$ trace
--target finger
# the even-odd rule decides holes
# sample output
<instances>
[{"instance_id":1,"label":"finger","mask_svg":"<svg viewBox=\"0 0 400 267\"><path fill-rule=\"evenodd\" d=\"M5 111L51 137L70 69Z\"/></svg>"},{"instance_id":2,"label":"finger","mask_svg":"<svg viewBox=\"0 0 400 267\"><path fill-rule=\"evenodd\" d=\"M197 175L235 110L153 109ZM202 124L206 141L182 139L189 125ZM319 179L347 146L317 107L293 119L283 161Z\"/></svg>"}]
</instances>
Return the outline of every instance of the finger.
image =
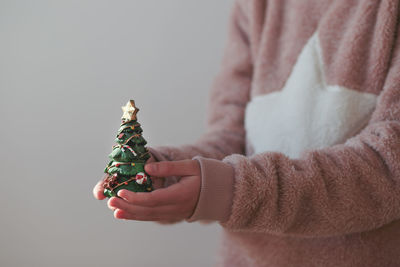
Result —
<instances>
[{"instance_id":1,"label":"finger","mask_svg":"<svg viewBox=\"0 0 400 267\"><path fill-rule=\"evenodd\" d=\"M111 197L107 202L108 207L113 210L117 209L121 209L132 213L133 212L140 208L143 209L149 209L154 207L150 207L140 206L130 203L123 199L116 197ZM156 206L153 208L162 207L160 206ZM136 208L135 209L134 211L132 208ZM137 208L134 207L139 207Z\"/></svg>"},{"instance_id":2,"label":"finger","mask_svg":"<svg viewBox=\"0 0 400 267\"><path fill-rule=\"evenodd\" d=\"M120 198L114 197L109 199L107 203L110 209L121 209L127 211L127 212L136 214L137 213L146 213L149 211L158 212L162 212L164 211L173 213L174 211L173 206L176 210L176 205L169 205L159 206L149 207L141 206L129 203L122 199Z\"/></svg>"},{"instance_id":3,"label":"finger","mask_svg":"<svg viewBox=\"0 0 400 267\"><path fill-rule=\"evenodd\" d=\"M101 200L105 199L106 198L103 193L104 189L103 185L104 181L105 180L102 180L98 182L93 189L93 194L96 199Z\"/></svg>"},{"instance_id":4,"label":"finger","mask_svg":"<svg viewBox=\"0 0 400 267\"><path fill-rule=\"evenodd\" d=\"M177 217L182 218L189 215L190 211L185 205L169 205L150 207L139 206L131 204L122 199L114 197L108 201L108 205L111 210L121 210L130 215L122 216L126 219L149 220L176 220Z\"/></svg>"},{"instance_id":5,"label":"finger","mask_svg":"<svg viewBox=\"0 0 400 267\"><path fill-rule=\"evenodd\" d=\"M122 190L118 191L118 196L124 199L129 203L142 206L151 207L153 206L168 205L182 202L187 200L186 188L184 188L183 183L177 183L168 187L155 190L151 192L139 193L132 192L128 190Z\"/></svg>"},{"instance_id":6,"label":"finger","mask_svg":"<svg viewBox=\"0 0 400 267\"><path fill-rule=\"evenodd\" d=\"M152 176L160 177L175 176L181 176L200 175L200 168L199 163L195 160L183 160L181 161L166 161L151 163L145 165L145 169L148 174Z\"/></svg>"},{"instance_id":7,"label":"finger","mask_svg":"<svg viewBox=\"0 0 400 267\"><path fill-rule=\"evenodd\" d=\"M160 220L155 222L162 225L169 225L177 223L183 221L183 219L176 219L174 220Z\"/></svg>"},{"instance_id":8,"label":"finger","mask_svg":"<svg viewBox=\"0 0 400 267\"><path fill-rule=\"evenodd\" d=\"M180 214L177 210L177 206L167 206L151 208L146 207L134 206L129 211L124 209L115 209L114 213L114 217L118 219L125 219L143 221L173 221L184 218L184 215Z\"/></svg>"},{"instance_id":9,"label":"finger","mask_svg":"<svg viewBox=\"0 0 400 267\"><path fill-rule=\"evenodd\" d=\"M113 210L117 209L118 199L117 197L112 197L108 199L107 204L107 205L109 209Z\"/></svg>"}]
</instances>

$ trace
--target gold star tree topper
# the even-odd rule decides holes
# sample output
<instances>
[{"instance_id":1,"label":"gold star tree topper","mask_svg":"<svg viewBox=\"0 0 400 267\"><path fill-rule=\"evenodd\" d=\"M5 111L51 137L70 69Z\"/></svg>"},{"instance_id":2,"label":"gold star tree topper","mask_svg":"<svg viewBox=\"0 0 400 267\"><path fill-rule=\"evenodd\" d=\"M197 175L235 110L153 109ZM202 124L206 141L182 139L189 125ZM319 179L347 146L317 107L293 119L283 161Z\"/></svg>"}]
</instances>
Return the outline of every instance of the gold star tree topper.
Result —
<instances>
[{"instance_id":1,"label":"gold star tree topper","mask_svg":"<svg viewBox=\"0 0 400 267\"><path fill-rule=\"evenodd\" d=\"M124 123L133 120L137 120L136 115L139 110L135 105L135 104L134 100L129 100L125 106L122 106L123 114L122 118L121 118Z\"/></svg>"}]
</instances>

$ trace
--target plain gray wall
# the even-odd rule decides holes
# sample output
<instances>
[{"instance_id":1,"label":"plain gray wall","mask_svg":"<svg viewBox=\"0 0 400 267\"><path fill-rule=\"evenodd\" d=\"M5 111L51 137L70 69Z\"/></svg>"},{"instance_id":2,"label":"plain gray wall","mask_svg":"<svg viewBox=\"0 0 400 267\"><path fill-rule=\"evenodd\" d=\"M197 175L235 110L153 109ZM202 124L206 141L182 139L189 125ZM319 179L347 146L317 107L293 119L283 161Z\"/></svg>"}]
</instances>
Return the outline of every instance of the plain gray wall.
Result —
<instances>
[{"instance_id":1,"label":"plain gray wall","mask_svg":"<svg viewBox=\"0 0 400 267\"><path fill-rule=\"evenodd\" d=\"M122 221L114 219L105 201L96 201L92 196L92 187L102 176L122 114L120 107L133 98L140 109L137 117L143 126L143 134L150 146L183 144L195 141L205 130L205 116L208 93L212 82L219 69L227 32L228 18L232 4L231 0L216 1L212 0L126 1L96 0L34 1L0 0L0 110L1 114L0 157L1 167L0 266L201 266L212 266L216 259L220 229L217 223L207 226L196 223L183 223L171 226L161 226L152 222Z\"/></svg>"}]
</instances>

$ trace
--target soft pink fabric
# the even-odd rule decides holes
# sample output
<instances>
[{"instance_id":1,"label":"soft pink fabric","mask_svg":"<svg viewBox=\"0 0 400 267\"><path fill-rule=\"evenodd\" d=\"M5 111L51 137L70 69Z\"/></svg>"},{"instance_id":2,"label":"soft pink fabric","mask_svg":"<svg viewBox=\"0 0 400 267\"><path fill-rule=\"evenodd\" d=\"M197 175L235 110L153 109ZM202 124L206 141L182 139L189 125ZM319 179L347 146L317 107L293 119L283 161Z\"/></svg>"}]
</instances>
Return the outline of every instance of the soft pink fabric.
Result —
<instances>
[{"instance_id":1,"label":"soft pink fabric","mask_svg":"<svg viewBox=\"0 0 400 267\"><path fill-rule=\"evenodd\" d=\"M399 0L304 0L285 0L253 1L237 0L232 11L228 39L220 73L217 77L211 91L208 118L208 130L196 144L177 147L160 147L152 149L158 160L172 160L210 158L201 160L202 180L202 190L193 220L217 219L224 230L220 265L225 266L400 266L400 75ZM290 158L282 153L269 151L252 156L251 147L246 147L244 124L244 113L247 102L256 96L263 95L282 89L301 50L309 38L318 28L328 83L378 95L377 105L368 124L357 134L343 143L320 149L304 151L299 159ZM225 200L214 206L207 203L214 203L220 199ZM230 216L214 216L219 212Z\"/></svg>"},{"instance_id":2,"label":"soft pink fabric","mask_svg":"<svg viewBox=\"0 0 400 267\"><path fill-rule=\"evenodd\" d=\"M222 222L227 221L231 213L233 185L233 176L234 178L233 168L228 164L221 164L221 162L213 159L198 157L193 157L200 162L202 177L207 177L206 179L202 179L201 191L195 211L187 221L191 222L204 219L211 220L216 220Z\"/></svg>"}]
</instances>

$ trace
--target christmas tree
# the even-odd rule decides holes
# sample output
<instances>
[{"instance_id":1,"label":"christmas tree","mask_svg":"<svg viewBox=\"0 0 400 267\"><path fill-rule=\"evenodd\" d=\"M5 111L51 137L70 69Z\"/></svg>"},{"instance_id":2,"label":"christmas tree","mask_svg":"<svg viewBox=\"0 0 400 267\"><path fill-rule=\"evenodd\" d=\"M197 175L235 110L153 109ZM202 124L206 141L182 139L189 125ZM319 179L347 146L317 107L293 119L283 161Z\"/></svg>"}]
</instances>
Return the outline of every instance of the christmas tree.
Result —
<instances>
[{"instance_id":1,"label":"christmas tree","mask_svg":"<svg viewBox=\"0 0 400 267\"><path fill-rule=\"evenodd\" d=\"M122 189L126 189L135 192L148 192L153 190L151 180L144 170L145 163L150 157L148 150L145 146L147 142L142 136L142 129L140 123L138 123L136 115L139 110L135 105L134 101L130 100L126 105L122 107L123 112L122 121L115 140L117 144L112 147L113 149L109 157L111 160L105 169L104 172L108 174L104 182L104 195L107 197L111 197L116 196L117 192Z\"/></svg>"}]
</instances>

